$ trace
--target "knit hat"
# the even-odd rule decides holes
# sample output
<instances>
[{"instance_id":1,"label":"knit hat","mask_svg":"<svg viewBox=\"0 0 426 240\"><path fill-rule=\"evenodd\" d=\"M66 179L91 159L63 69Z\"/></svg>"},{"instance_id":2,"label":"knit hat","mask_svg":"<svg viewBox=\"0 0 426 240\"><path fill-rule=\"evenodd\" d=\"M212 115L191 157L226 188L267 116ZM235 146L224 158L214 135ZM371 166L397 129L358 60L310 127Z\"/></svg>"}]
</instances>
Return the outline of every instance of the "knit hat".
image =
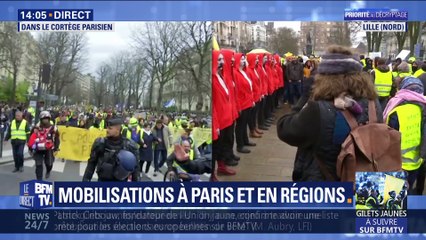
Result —
<instances>
[{"instance_id":1,"label":"knit hat","mask_svg":"<svg viewBox=\"0 0 426 240\"><path fill-rule=\"evenodd\" d=\"M408 66L407 62L404 61L400 63L397 68L398 72L403 73L408 73L410 72L409 65Z\"/></svg>"},{"instance_id":2,"label":"knit hat","mask_svg":"<svg viewBox=\"0 0 426 240\"><path fill-rule=\"evenodd\" d=\"M322 59L319 65L318 70L318 74L330 75L343 74L350 73L361 72L363 67L359 60L358 61L359 57L355 55L348 55L340 53L327 53L321 57Z\"/></svg>"},{"instance_id":3,"label":"knit hat","mask_svg":"<svg viewBox=\"0 0 426 240\"><path fill-rule=\"evenodd\" d=\"M417 78L410 76L405 78L404 79L400 84L400 89L405 89L409 90L422 94L424 93L424 87L422 81Z\"/></svg>"}]
</instances>

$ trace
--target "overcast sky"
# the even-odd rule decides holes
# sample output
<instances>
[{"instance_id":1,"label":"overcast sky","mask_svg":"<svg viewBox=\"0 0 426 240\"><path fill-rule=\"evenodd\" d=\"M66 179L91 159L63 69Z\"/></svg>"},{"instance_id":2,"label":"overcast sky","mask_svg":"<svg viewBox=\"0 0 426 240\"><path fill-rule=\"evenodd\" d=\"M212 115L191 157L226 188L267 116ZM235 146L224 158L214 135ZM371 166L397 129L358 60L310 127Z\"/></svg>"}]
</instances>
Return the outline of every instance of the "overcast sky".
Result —
<instances>
[{"instance_id":1,"label":"overcast sky","mask_svg":"<svg viewBox=\"0 0 426 240\"><path fill-rule=\"evenodd\" d=\"M95 74L98 68L102 63L107 61L113 57L117 53L128 49L130 44L132 43L132 31L135 29L144 24L140 22L115 22L115 32L90 32L86 33L88 40L88 48L87 46L88 54L88 60L86 69L84 69L83 73L90 73Z\"/></svg>"},{"instance_id":2,"label":"overcast sky","mask_svg":"<svg viewBox=\"0 0 426 240\"><path fill-rule=\"evenodd\" d=\"M102 63L102 62L106 61L119 52L127 49L132 42L132 30L136 29L144 23L140 22L115 22L115 32L92 32L86 33L88 40L88 61L86 69L83 70L84 73L90 73L95 74L97 69ZM285 26L294 29L297 33L300 29L300 21L294 21L292 22L275 22L275 27L283 27Z\"/></svg>"}]
</instances>

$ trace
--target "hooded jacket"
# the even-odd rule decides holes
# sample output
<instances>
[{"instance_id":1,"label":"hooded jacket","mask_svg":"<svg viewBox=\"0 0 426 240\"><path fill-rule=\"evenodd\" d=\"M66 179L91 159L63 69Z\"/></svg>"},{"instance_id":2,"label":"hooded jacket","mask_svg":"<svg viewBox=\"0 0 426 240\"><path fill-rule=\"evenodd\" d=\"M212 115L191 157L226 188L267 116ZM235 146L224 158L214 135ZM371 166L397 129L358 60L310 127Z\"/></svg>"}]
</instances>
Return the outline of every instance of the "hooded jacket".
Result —
<instances>
[{"instance_id":1,"label":"hooded jacket","mask_svg":"<svg viewBox=\"0 0 426 240\"><path fill-rule=\"evenodd\" d=\"M275 89L275 85L277 81L277 75L272 63L270 54L267 54L268 58L267 64L265 65L268 75L268 86L267 91L268 95L272 95Z\"/></svg>"},{"instance_id":2,"label":"hooded jacket","mask_svg":"<svg viewBox=\"0 0 426 240\"><path fill-rule=\"evenodd\" d=\"M246 67L246 71L250 79L252 79L253 85L253 96L254 102L256 102L260 101L261 97L261 86L260 73L258 67L257 65L256 67L256 58L257 56L261 57L257 54L248 54L247 56L247 60L249 65L250 66Z\"/></svg>"},{"instance_id":3,"label":"hooded jacket","mask_svg":"<svg viewBox=\"0 0 426 240\"><path fill-rule=\"evenodd\" d=\"M231 99L231 93L232 89L228 87L224 78L223 69L222 74L218 73L217 68L218 70L218 61L219 51L214 50L212 54L212 87L213 107L213 111L216 116L212 117L218 119L215 129L219 129L221 130L227 128L233 124L233 107Z\"/></svg>"},{"instance_id":4,"label":"hooded jacket","mask_svg":"<svg viewBox=\"0 0 426 240\"><path fill-rule=\"evenodd\" d=\"M221 52L223 56L225 62L223 68L223 76L226 83L230 91L230 97L232 105L231 113L232 117L233 121L234 121L239 117L237 101L236 100L235 78L234 73L234 68L232 65L232 57L233 57L235 53L233 50L227 49L223 49L219 51Z\"/></svg>"},{"instance_id":5,"label":"hooded jacket","mask_svg":"<svg viewBox=\"0 0 426 240\"><path fill-rule=\"evenodd\" d=\"M253 94L253 82L248 76L245 72L243 68L242 71L239 66L240 66L240 62L242 57L242 53L239 53L235 54L235 65L238 65L238 67L235 67L234 72L236 86L237 106L239 107L238 111L242 111L249 108L253 107L254 103Z\"/></svg>"},{"instance_id":6,"label":"hooded jacket","mask_svg":"<svg viewBox=\"0 0 426 240\"><path fill-rule=\"evenodd\" d=\"M268 90L269 77L268 75L266 66L268 65L268 60L264 65L263 62L263 57L267 54L263 54L262 56L261 54L261 59L259 59L259 69L261 81L261 92L262 96L267 96L268 94L267 88Z\"/></svg>"},{"instance_id":7,"label":"hooded jacket","mask_svg":"<svg viewBox=\"0 0 426 240\"><path fill-rule=\"evenodd\" d=\"M277 88L281 88L284 87L284 76L281 64L280 56L277 54L275 54L274 57L276 62L275 67L276 71L278 75L278 77Z\"/></svg>"}]
</instances>

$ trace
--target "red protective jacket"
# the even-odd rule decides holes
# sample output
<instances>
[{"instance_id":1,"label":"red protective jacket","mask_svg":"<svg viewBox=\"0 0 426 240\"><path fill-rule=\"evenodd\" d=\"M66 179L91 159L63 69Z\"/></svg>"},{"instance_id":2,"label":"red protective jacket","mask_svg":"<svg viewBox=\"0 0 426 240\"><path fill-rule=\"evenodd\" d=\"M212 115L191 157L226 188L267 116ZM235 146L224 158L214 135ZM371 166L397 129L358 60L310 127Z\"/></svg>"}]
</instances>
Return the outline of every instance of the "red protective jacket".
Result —
<instances>
[{"instance_id":1,"label":"red protective jacket","mask_svg":"<svg viewBox=\"0 0 426 240\"><path fill-rule=\"evenodd\" d=\"M249 108L253 107L254 103L253 94L253 82L248 76L245 72L244 70L240 70L240 67L234 69L234 73L236 86L237 106L239 107L238 111L242 111ZM242 53L239 53L235 54L235 64L239 66L242 57Z\"/></svg>"},{"instance_id":2,"label":"red protective jacket","mask_svg":"<svg viewBox=\"0 0 426 240\"><path fill-rule=\"evenodd\" d=\"M274 57L276 62L275 67L278 74L278 88L280 88L284 87L284 76L283 71L281 66L281 62L280 58L278 54L275 54Z\"/></svg>"},{"instance_id":3,"label":"red protective jacket","mask_svg":"<svg viewBox=\"0 0 426 240\"><path fill-rule=\"evenodd\" d=\"M260 77L260 73L258 67L259 64L256 65L256 58L260 58L258 54L248 54L247 56L247 60L249 65L246 69L246 71L250 79L252 80L253 84L253 96L254 102L256 102L260 101L262 94L262 87Z\"/></svg>"},{"instance_id":4,"label":"red protective jacket","mask_svg":"<svg viewBox=\"0 0 426 240\"><path fill-rule=\"evenodd\" d=\"M269 53L268 56L268 61L265 66L267 74L268 74L268 87L267 89L268 95L272 95L275 90L275 86L277 81L276 82L277 75L274 68L273 69L271 58L272 57Z\"/></svg>"},{"instance_id":5,"label":"red protective jacket","mask_svg":"<svg viewBox=\"0 0 426 240\"><path fill-rule=\"evenodd\" d=\"M221 52L214 50L212 54L212 87L213 109L213 114L214 112L213 118L217 120L215 128L221 130L233 124L232 108L231 93L223 77L222 73L218 73L218 57Z\"/></svg>"},{"instance_id":6,"label":"red protective jacket","mask_svg":"<svg viewBox=\"0 0 426 240\"><path fill-rule=\"evenodd\" d=\"M258 65L260 75L261 83L261 92L262 96L267 96L268 94L268 83L269 81L267 72L266 67L265 68L263 62L263 58L265 55L264 53L261 57L260 61L259 66ZM267 64L266 62L265 67Z\"/></svg>"},{"instance_id":7,"label":"red protective jacket","mask_svg":"<svg viewBox=\"0 0 426 240\"><path fill-rule=\"evenodd\" d=\"M230 90L230 96L232 104L232 111L233 121L234 121L239 117L238 108L239 108L237 104L236 97L235 83L234 76L234 68L232 65L232 57L233 59L235 53L233 50L227 49L222 49L219 51L223 54L225 63L223 69L224 77L228 87Z\"/></svg>"}]
</instances>

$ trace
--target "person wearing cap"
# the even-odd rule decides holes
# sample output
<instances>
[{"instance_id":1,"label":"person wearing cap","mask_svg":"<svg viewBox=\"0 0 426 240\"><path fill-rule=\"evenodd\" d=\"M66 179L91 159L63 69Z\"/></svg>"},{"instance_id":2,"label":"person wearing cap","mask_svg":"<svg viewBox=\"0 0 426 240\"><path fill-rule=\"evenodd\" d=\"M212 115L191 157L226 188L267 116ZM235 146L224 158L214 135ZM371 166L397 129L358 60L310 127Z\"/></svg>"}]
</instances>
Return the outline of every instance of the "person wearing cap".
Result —
<instances>
[{"instance_id":1,"label":"person wearing cap","mask_svg":"<svg viewBox=\"0 0 426 240\"><path fill-rule=\"evenodd\" d=\"M385 108L390 97L395 91L396 87L394 83L393 76L388 65L386 65L386 59L384 58L379 58L377 61L377 68L371 71L371 75L377 91L379 97L379 101L381 105L382 109L384 109Z\"/></svg>"},{"instance_id":2,"label":"person wearing cap","mask_svg":"<svg viewBox=\"0 0 426 240\"><path fill-rule=\"evenodd\" d=\"M426 149L426 144L423 133L424 125L423 115L425 114L423 110L426 106L426 100L423 95L424 91L424 87L421 81L414 77L410 76L404 78L400 84L400 89L394 98L390 100L384 112L384 119L389 126L401 132L402 169L408 172L409 193L413 194L413 185L417 177L418 171L423 162L423 158L426 157L426 154L422 152L422 149Z\"/></svg>"},{"instance_id":3,"label":"person wearing cap","mask_svg":"<svg viewBox=\"0 0 426 240\"><path fill-rule=\"evenodd\" d=\"M59 150L60 141L60 137L59 132L56 126L52 124L50 112L46 111L42 111L40 114L40 121L32 130L30 138L28 142L28 146L30 153L33 157L35 161L36 167L35 171L37 180L43 180L43 161L46 168L46 172L45 177L47 180L50 176L50 173L52 169L56 154Z\"/></svg>"},{"instance_id":4,"label":"person wearing cap","mask_svg":"<svg viewBox=\"0 0 426 240\"><path fill-rule=\"evenodd\" d=\"M151 130L154 137L158 140L154 148L154 176L157 176L157 172L161 172L160 169L163 166L167 159L167 151L172 145L173 140L173 136L171 132L168 127L164 125L162 120L158 119L153 129Z\"/></svg>"},{"instance_id":5,"label":"person wearing cap","mask_svg":"<svg viewBox=\"0 0 426 240\"><path fill-rule=\"evenodd\" d=\"M295 109L280 118L277 123L277 134L280 140L292 146L298 147L292 177L294 181L325 181L328 177L321 171L318 159L323 162L329 174L337 180L336 165L337 158L341 150L341 146L351 130L342 114L342 110L346 109L346 100L352 107L348 109L361 125L368 120L368 110L369 101L375 101L375 112L380 123L383 119L382 111L378 101L376 91L369 75L362 71L362 66L358 57L349 48L341 46L331 46L322 57L315 79L315 83L310 100L304 107ZM345 96L343 105L337 104L342 95ZM351 110L353 106L362 106L358 108Z\"/></svg>"},{"instance_id":6,"label":"person wearing cap","mask_svg":"<svg viewBox=\"0 0 426 240\"><path fill-rule=\"evenodd\" d=\"M83 181L91 181L91 180L96 169L98 177L98 181L127 181L130 177L132 182L139 181L139 156L137 144L133 141L128 139L121 134L122 130L122 120L117 118L118 119L110 119L108 123L107 132L107 136L103 138L97 138L93 144L87 166L83 177Z\"/></svg>"}]
</instances>

